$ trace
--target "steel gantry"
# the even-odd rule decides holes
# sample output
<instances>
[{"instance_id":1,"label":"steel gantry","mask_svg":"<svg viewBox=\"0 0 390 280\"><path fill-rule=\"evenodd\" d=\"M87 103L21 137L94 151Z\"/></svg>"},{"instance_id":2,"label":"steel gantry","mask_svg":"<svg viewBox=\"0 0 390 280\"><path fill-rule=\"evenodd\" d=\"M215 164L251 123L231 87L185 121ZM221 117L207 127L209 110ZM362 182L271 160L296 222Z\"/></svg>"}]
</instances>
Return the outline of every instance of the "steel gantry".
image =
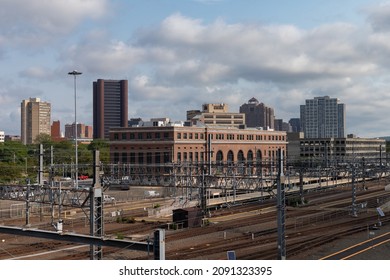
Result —
<instances>
[{"instance_id":1,"label":"steel gantry","mask_svg":"<svg viewBox=\"0 0 390 280\"><path fill-rule=\"evenodd\" d=\"M78 166L79 170L88 169L93 171L93 179L80 181L78 186L74 186L72 179L64 176L68 170L75 170L72 164L50 165L46 171L43 165L42 152L40 152L40 161L37 184L31 184L28 179L24 185L0 185L0 199L20 201L25 202L26 225L30 224L29 218L31 209L36 205L43 209L46 205L51 214L52 222L57 231L61 231L60 225L63 209L80 208L89 219L90 227L90 236L100 238L104 237L103 202L104 192L108 187L116 185L121 186L158 186L170 188L172 196L178 196L197 201L206 216L208 199L217 196L224 199L230 203L235 203L237 194L254 193L254 198L261 200L267 197L276 198L278 210L278 229L280 237L284 235L285 203L285 195L292 192L304 203L304 194L308 191L319 190L334 187L341 183L351 186L352 191L351 208L351 215L357 216L356 194L358 190L366 190L366 180L388 178L389 172L389 163L383 159L359 159L354 158L332 159L314 159L300 160L285 159L281 156L277 159L246 162L241 161L237 162L180 162L164 164L102 164L99 159L99 151L95 151L93 165ZM103 254L101 246L94 244L90 246L91 259L103 259ZM285 258L284 239L278 239L281 259ZM49 174L48 180L44 180L44 174ZM56 217L58 222L54 222Z\"/></svg>"}]
</instances>

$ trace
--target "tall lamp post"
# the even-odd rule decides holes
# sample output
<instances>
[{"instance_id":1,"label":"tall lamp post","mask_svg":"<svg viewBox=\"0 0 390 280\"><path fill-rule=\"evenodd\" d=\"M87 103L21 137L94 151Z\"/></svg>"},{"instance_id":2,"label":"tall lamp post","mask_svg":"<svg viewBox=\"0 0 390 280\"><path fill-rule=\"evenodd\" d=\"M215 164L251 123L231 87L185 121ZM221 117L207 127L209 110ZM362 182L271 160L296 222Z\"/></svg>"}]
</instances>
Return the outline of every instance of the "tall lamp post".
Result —
<instances>
[{"instance_id":1,"label":"tall lamp post","mask_svg":"<svg viewBox=\"0 0 390 280\"><path fill-rule=\"evenodd\" d=\"M74 100L75 118L75 161L75 187L78 188L78 149L77 130L77 110L76 86L76 79L77 75L81 75L83 73L76 70L72 70L74 71L68 73L68 75L73 75L74 77Z\"/></svg>"}]
</instances>

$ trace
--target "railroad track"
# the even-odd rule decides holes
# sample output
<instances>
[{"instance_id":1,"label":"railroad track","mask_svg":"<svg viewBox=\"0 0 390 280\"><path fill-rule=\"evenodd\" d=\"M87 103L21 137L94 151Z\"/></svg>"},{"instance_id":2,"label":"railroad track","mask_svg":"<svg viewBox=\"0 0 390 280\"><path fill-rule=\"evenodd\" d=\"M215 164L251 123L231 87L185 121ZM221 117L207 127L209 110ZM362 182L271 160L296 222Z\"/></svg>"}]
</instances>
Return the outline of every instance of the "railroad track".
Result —
<instances>
[{"instance_id":1,"label":"railroad track","mask_svg":"<svg viewBox=\"0 0 390 280\"><path fill-rule=\"evenodd\" d=\"M276 209L274 200L266 200L249 204L235 205L229 208L218 208L214 207L210 209L211 217L209 226L171 231L166 231L166 259L226 259L226 250L236 250L239 259L275 259L277 254L276 247L277 234L276 225ZM305 198L309 200L310 204L297 208L287 208L286 215L286 248L288 256L322 245L339 237L366 230L367 224L377 219L377 215L374 211L361 214L356 218L348 216L347 206L351 205L351 188L345 186L322 192L312 192L305 194ZM84 249L72 249L76 244L55 241L39 240L19 244L15 242L7 246L5 250L0 250L0 259L8 259L12 256L18 256L63 249L66 253L42 256L46 259L89 259L89 245ZM117 236L146 235L165 225L158 222L140 222L125 224L119 224L114 221L105 225L105 235ZM390 196L383 191L383 185L377 187L371 183L365 190L358 189L357 196L357 201L367 201L370 207L374 207L378 197ZM127 250L104 247L104 258L115 259L121 258L128 259L146 259L151 257L146 254ZM134 203L123 213L132 217L142 217L144 211L141 203ZM82 220L75 220L73 226L78 231L89 231ZM114 206L106 211L117 208ZM11 239L7 235L4 239Z\"/></svg>"}]
</instances>

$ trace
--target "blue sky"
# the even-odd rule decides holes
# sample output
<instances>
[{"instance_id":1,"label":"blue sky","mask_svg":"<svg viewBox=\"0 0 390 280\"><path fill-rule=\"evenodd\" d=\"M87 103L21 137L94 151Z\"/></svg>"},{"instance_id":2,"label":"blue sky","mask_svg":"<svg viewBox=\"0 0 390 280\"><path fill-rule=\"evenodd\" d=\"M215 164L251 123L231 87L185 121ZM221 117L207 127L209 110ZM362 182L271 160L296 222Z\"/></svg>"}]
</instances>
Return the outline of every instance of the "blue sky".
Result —
<instances>
[{"instance_id":1,"label":"blue sky","mask_svg":"<svg viewBox=\"0 0 390 280\"><path fill-rule=\"evenodd\" d=\"M388 73L390 69L390 2L358 0L297 1L277 0L270 1L252 0L66 0L59 1L40 0L0 0L0 106L0 129L11 135L20 135L20 104L23 99L38 97L52 104L52 120L60 120L62 125L74 121L73 79L66 74L74 68L84 73L77 78L77 120L92 125L92 82L101 79L129 79L129 116L147 119L155 117L168 117L175 121L184 120L187 110L200 109L203 103L227 102L231 112L238 112L240 106L253 97L274 108L276 117L286 120L299 116L299 106L308 98L327 95L338 98L347 107L347 132L363 137L372 137L390 135L387 118L390 101L390 81Z\"/></svg>"}]
</instances>

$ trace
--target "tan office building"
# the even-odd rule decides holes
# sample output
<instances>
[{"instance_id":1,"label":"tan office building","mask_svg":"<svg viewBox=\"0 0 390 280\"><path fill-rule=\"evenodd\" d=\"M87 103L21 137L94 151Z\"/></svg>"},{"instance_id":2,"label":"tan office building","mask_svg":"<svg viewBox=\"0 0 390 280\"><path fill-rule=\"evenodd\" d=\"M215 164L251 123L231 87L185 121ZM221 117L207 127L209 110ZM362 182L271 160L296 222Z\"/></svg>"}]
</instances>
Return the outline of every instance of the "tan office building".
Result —
<instances>
[{"instance_id":1,"label":"tan office building","mask_svg":"<svg viewBox=\"0 0 390 280\"><path fill-rule=\"evenodd\" d=\"M234 127L238 128L239 127L245 126L245 114L239 113L234 113L228 112L228 105L224 103L219 104L202 104L202 111L194 110L187 111L187 119L194 125L200 122L210 127L213 126Z\"/></svg>"},{"instance_id":2,"label":"tan office building","mask_svg":"<svg viewBox=\"0 0 390 280\"><path fill-rule=\"evenodd\" d=\"M51 135L51 104L47 102L40 101L40 98L29 98L31 99L21 101L21 139L23 144L33 144L35 140L38 135L43 134Z\"/></svg>"}]
</instances>

